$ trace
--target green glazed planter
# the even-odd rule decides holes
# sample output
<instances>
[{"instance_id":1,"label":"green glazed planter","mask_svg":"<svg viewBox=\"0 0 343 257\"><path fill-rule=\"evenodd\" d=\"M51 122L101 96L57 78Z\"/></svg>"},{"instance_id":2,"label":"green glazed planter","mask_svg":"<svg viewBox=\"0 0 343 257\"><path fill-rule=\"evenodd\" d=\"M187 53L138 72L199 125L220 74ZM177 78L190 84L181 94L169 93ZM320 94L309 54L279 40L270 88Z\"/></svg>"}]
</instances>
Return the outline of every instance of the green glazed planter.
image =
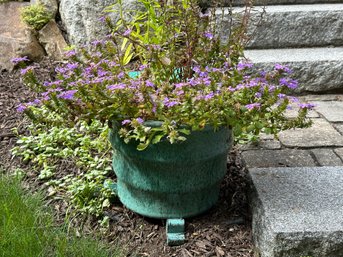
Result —
<instances>
[{"instance_id":1,"label":"green glazed planter","mask_svg":"<svg viewBox=\"0 0 343 257\"><path fill-rule=\"evenodd\" d=\"M171 144L165 140L157 144L151 145L143 151L138 151L136 142L125 143L119 136L117 132L119 128L118 125L113 127L110 134L110 140L114 150L113 161L113 167L117 177L117 185L118 195L122 203L131 210L144 216L155 218L184 218L201 214L213 206L218 201L220 183L226 173L227 155L232 142L232 134L230 129L222 128L216 131L208 127L201 131L192 132L183 143Z\"/></svg>"}]
</instances>

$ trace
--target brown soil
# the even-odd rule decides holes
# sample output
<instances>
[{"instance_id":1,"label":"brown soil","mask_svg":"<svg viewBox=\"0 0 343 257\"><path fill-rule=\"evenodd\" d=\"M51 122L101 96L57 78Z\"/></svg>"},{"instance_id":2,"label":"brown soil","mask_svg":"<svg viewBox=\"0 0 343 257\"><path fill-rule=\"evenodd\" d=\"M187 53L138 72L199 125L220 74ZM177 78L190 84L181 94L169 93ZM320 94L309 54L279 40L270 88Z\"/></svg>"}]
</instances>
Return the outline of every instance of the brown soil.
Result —
<instances>
[{"instance_id":1,"label":"brown soil","mask_svg":"<svg viewBox=\"0 0 343 257\"><path fill-rule=\"evenodd\" d=\"M114 204L106 213L110 218L110 228L105 236L108 241L119 245L128 256L149 256L153 257L174 256L188 257L197 256L207 256L250 257L254 256L251 234L251 225L246 196L246 192L248 187L246 171L241 162L239 153L234 150L230 153L227 174L222 184L220 198L217 205L205 214L198 217L186 220L186 243L181 246L173 247L166 246L165 220L154 220L143 217L128 210L119 203ZM31 165L11 156L10 150L16 143L16 133L12 131L16 127L19 134L27 134L26 127L28 123L21 113L16 112L16 107L20 102L30 100L34 95L21 83L19 71L11 73L5 72L0 72L0 167L7 171L12 171L19 167L27 171L26 185L33 190L40 188L47 188L36 178L37 174L33 170ZM55 200L47 198L47 202L54 208L57 221L63 221L68 203L61 200ZM48 60L44 60L39 69L39 77L45 80L53 76L54 64ZM83 222L82 229L84 233L91 233L99 227L95 219L88 219L88 222ZM69 162L63 162L61 166L60 173L74 169ZM76 227L81 222L72 222Z\"/></svg>"}]
</instances>

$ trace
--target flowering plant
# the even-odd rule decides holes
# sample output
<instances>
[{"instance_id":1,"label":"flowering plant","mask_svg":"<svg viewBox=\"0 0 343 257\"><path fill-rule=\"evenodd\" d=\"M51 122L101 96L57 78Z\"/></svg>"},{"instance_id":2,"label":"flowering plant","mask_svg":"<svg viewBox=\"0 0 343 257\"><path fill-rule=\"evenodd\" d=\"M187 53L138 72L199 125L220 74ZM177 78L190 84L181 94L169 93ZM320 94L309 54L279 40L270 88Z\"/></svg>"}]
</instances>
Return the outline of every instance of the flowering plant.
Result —
<instances>
[{"instance_id":1,"label":"flowering plant","mask_svg":"<svg viewBox=\"0 0 343 257\"><path fill-rule=\"evenodd\" d=\"M286 119L284 112L298 99L285 95L297 86L297 82L289 77L291 72L288 68L278 64L269 72L255 70L252 64L244 61L242 52L247 24L248 7L240 22L233 23L227 40L221 40L218 31L221 24L218 19L222 15L210 9L205 15L200 11L196 0L175 0L170 4L157 0L140 0L141 8L134 12L128 12L129 19L125 19L124 11L120 0L117 8L109 7L108 11L118 11L121 17L115 25L107 16L100 19L112 28L112 33L103 40L95 40L90 48L82 48L78 51L72 50L66 53L70 60L56 69L56 80L40 83L34 76L33 66L21 70L25 82L39 92L39 98L32 102L19 105L19 110L24 112L34 119L38 119L32 110L42 105L61 115L71 122L82 120L95 120L115 122L121 126L119 133L126 143L132 139L138 140L138 149L143 150L151 143L157 143L164 137L172 143L184 140L191 131L200 130L206 126L211 126L215 129L224 126L231 127L236 136L247 139L254 139L260 132L276 134L281 130L310 125L305 116L311 105L299 103L298 118ZM149 121L159 121L161 125L157 127L149 126Z\"/></svg>"}]
</instances>

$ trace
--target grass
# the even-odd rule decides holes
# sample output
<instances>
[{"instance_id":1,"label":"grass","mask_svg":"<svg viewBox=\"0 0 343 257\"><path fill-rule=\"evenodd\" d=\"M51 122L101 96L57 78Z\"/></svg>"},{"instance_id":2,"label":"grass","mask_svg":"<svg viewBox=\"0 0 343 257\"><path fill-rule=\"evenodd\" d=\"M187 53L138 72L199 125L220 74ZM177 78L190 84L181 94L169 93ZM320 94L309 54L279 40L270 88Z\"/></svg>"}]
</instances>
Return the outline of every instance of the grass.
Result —
<instances>
[{"instance_id":1,"label":"grass","mask_svg":"<svg viewBox=\"0 0 343 257\"><path fill-rule=\"evenodd\" d=\"M75 236L66 234L62 227L55 227L53 216L49 209L45 207L41 195L37 194L28 194L22 189L20 179L14 176L4 175L0 170L0 257L54 257L52 256L61 257L84 257L92 256L96 257L109 256L114 257L119 255L118 249L112 249L103 242L84 237L79 238Z\"/></svg>"}]
</instances>

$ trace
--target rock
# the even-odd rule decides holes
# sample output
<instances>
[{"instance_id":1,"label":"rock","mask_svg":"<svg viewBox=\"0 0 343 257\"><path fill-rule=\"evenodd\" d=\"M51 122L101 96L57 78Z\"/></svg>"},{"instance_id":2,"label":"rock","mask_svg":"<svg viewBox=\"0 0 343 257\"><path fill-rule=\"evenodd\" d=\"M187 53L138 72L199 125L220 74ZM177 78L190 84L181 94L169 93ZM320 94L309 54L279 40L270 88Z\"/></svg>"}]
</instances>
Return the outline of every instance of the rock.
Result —
<instances>
[{"instance_id":1,"label":"rock","mask_svg":"<svg viewBox=\"0 0 343 257\"><path fill-rule=\"evenodd\" d=\"M282 144L287 147L301 147L305 148L318 147L324 147L343 146L343 138L338 131L334 129L330 123L323 119L313 119L313 124L310 128L300 129L295 129L279 132L279 139Z\"/></svg>"},{"instance_id":2,"label":"rock","mask_svg":"<svg viewBox=\"0 0 343 257\"><path fill-rule=\"evenodd\" d=\"M315 106L316 111L320 113L322 115L330 122L343 122L343 101L332 101L328 102L322 101L313 101L312 103L316 104L316 108Z\"/></svg>"},{"instance_id":3,"label":"rock","mask_svg":"<svg viewBox=\"0 0 343 257\"><path fill-rule=\"evenodd\" d=\"M52 20L42 28L39 32L39 39L40 43L44 46L46 52L52 59L57 60L62 60L63 58L64 49L68 46L63 37L55 21Z\"/></svg>"},{"instance_id":4,"label":"rock","mask_svg":"<svg viewBox=\"0 0 343 257\"><path fill-rule=\"evenodd\" d=\"M96 39L102 38L109 33L109 29L103 23L98 20L107 13L102 12L108 6L113 5L114 1L112 0L101 0L103 1L95 0L61 0L60 5L60 13L62 21L67 31L69 38L70 43L79 46L92 41ZM124 3L126 9L133 9L137 8L137 4L136 0L125 0ZM115 22L118 18L118 13L113 12L108 14Z\"/></svg>"},{"instance_id":5,"label":"rock","mask_svg":"<svg viewBox=\"0 0 343 257\"><path fill-rule=\"evenodd\" d=\"M278 150L264 150L258 149L260 150L251 150L242 152L242 157L244 161L246 166L250 168L255 167L253 168L274 167L295 167L306 166L308 167L313 166L317 166L309 151L305 150L288 149Z\"/></svg>"},{"instance_id":6,"label":"rock","mask_svg":"<svg viewBox=\"0 0 343 257\"><path fill-rule=\"evenodd\" d=\"M341 167L308 167L306 168L274 168L250 169L249 172L252 183L251 203L252 217L252 232L256 247L256 252L262 257L294 257L307 256L334 257L343 256L343 171Z\"/></svg>"},{"instance_id":7,"label":"rock","mask_svg":"<svg viewBox=\"0 0 343 257\"><path fill-rule=\"evenodd\" d=\"M332 149L325 149L321 148L319 149L313 149L311 150L314 155L320 166L343 166L343 164L341 160L335 153Z\"/></svg>"},{"instance_id":8,"label":"rock","mask_svg":"<svg viewBox=\"0 0 343 257\"><path fill-rule=\"evenodd\" d=\"M33 31L26 26L20 19L20 8L28 5L28 3L14 2L9 2L0 4L0 53L1 51L0 60L0 69L13 70L13 65L10 60L15 57L20 57L27 56L31 60L37 61L41 59L45 54L44 50L39 44Z\"/></svg>"},{"instance_id":9,"label":"rock","mask_svg":"<svg viewBox=\"0 0 343 257\"><path fill-rule=\"evenodd\" d=\"M52 16L55 17L58 11L58 4L57 0L31 0L30 3L33 4L41 4L45 6L50 13L52 13Z\"/></svg>"},{"instance_id":10,"label":"rock","mask_svg":"<svg viewBox=\"0 0 343 257\"><path fill-rule=\"evenodd\" d=\"M256 64L257 68L268 70L272 68L276 63L280 63L284 65L288 65L293 71L293 77L299 81L299 87L295 91L296 93L315 92L325 92L331 90L343 89L343 47L337 47L333 48L311 48L289 49L277 49L255 50L245 50L245 56Z\"/></svg>"}]
</instances>

